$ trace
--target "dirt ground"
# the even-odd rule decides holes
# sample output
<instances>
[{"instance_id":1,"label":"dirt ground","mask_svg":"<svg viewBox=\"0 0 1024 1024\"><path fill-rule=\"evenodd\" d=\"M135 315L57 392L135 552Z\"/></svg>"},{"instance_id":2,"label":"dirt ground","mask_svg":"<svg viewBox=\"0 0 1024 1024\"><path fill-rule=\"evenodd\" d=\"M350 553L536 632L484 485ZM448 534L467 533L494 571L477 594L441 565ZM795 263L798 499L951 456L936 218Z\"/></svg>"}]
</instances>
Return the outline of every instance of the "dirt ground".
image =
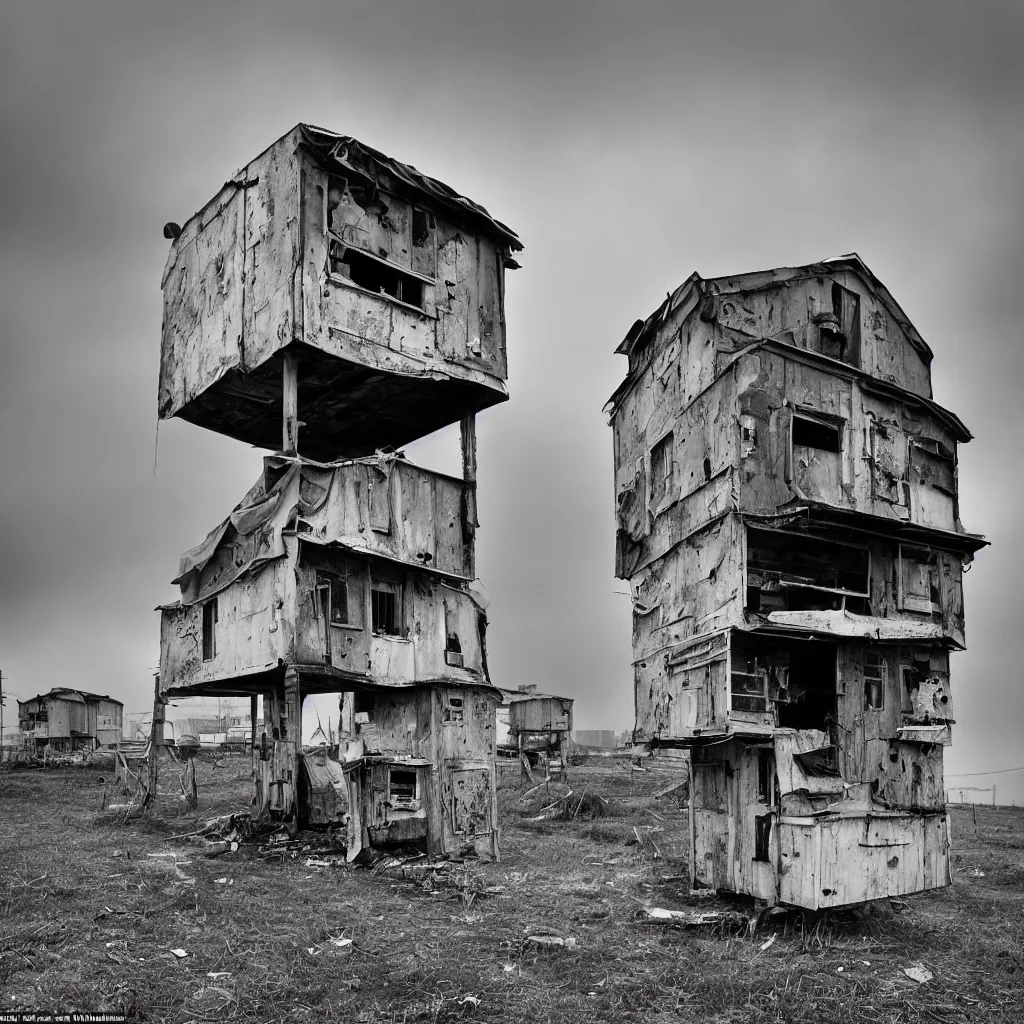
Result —
<instances>
[{"instance_id":1,"label":"dirt ground","mask_svg":"<svg viewBox=\"0 0 1024 1024\"><path fill-rule=\"evenodd\" d=\"M109 1011L148 1021L431 1022L738 1022L1021 1021L1024 1009L1024 811L1006 808L953 808L954 882L950 888L817 919L780 914L751 935L735 927L683 928L645 920L644 906L707 909L722 902L691 896L686 879L686 813L669 799L653 799L667 777L635 774L619 762L573 768L570 786L605 797L608 815L591 820L536 821L540 792L522 800L519 782L501 786L501 862L463 864L432 884L344 866L306 866L310 853L268 860L247 847L211 860L177 835L191 831L212 815L248 808L248 759L231 756L199 763L200 810L186 813L174 800L162 799L154 816L128 825L99 809L105 771L94 767L0 772L0 1014L16 1010L58 1013ZM562 947L540 947L525 938L540 933L575 940ZM648 828L658 850L637 844L633 826ZM922 984L903 972L916 966L934 976Z\"/></svg>"}]
</instances>

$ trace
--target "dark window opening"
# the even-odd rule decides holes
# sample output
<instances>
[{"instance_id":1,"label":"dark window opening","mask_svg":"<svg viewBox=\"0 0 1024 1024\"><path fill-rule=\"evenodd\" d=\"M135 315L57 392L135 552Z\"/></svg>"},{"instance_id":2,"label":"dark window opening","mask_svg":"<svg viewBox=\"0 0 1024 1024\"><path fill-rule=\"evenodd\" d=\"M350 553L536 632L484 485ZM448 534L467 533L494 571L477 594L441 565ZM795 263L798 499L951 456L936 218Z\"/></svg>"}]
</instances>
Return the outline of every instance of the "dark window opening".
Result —
<instances>
[{"instance_id":1,"label":"dark window opening","mask_svg":"<svg viewBox=\"0 0 1024 1024\"><path fill-rule=\"evenodd\" d=\"M914 714L914 699L922 684L933 675L930 662L927 658L915 658L913 664L901 666L902 691L901 696L901 711L905 714Z\"/></svg>"},{"instance_id":2,"label":"dark window opening","mask_svg":"<svg viewBox=\"0 0 1024 1024\"><path fill-rule=\"evenodd\" d=\"M445 660L448 665L459 667L463 667L464 662L461 644L457 633L453 632L449 632L446 639L445 654Z\"/></svg>"},{"instance_id":3,"label":"dark window opening","mask_svg":"<svg viewBox=\"0 0 1024 1024\"><path fill-rule=\"evenodd\" d=\"M655 444L651 450L651 504L657 506L671 490L672 484L674 461L673 434L669 433Z\"/></svg>"},{"instance_id":4,"label":"dark window opening","mask_svg":"<svg viewBox=\"0 0 1024 1024\"><path fill-rule=\"evenodd\" d=\"M825 730L834 719L837 699L836 644L815 640L755 640L746 636L735 636L732 643L731 711L762 712L774 707L777 725L785 728Z\"/></svg>"},{"instance_id":5,"label":"dark window opening","mask_svg":"<svg viewBox=\"0 0 1024 1024\"><path fill-rule=\"evenodd\" d=\"M705 481L710 481L712 474L712 468L710 458L705 457L703 461L703 470Z\"/></svg>"},{"instance_id":6,"label":"dark window opening","mask_svg":"<svg viewBox=\"0 0 1024 1024\"><path fill-rule=\"evenodd\" d=\"M839 426L796 414L793 418L792 433L792 445L797 446L803 446L828 452L839 453L841 449Z\"/></svg>"},{"instance_id":7,"label":"dark window opening","mask_svg":"<svg viewBox=\"0 0 1024 1024\"><path fill-rule=\"evenodd\" d=\"M878 653L869 653L865 656L864 675L864 707L868 710L882 710L884 706L884 696L886 673L886 663Z\"/></svg>"},{"instance_id":8,"label":"dark window opening","mask_svg":"<svg viewBox=\"0 0 1024 1024\"><path fill-rule=\"evenodd\" d=\"M866 549L803 535L768 530L748 529L746 609L763 614L786 610L845 610L858 614L867 614L869 604L868 553Z\"/></svg>"},{"instance_id":9,"label":"dark window opening","mask_svg":"<svg viewBox=\"0 0 1024 1024\"><path fill-rule=\"evenodd\" d=\"M459 697L449 697L444 712L444 720L448 722L458 723L462 723L464 719L464 705L463 698Z\"/></svg>"},{"instance_id":10,"label":"dark window opening","mask_svg":"<svg viewBox=\"0 0 1024 1024\"><path fill-rule=\"evenodd\" d=\"M427 245L430 239L430 233L434 225L433 217L425 211L414 207L412 213L412 244L417 247L423 247Z\"/></svg>"},{"instance_id":11,"label":"dark window opening","mask_svg":"<svg viewBox=\"0 0 1024 1024\"><path fill-rule=\"evenodd\" d=\"M859 295L834 282L831 291L832 306L837 328L836 337L840 344L841 351L838 358L854 365L859 365L860 333L860 320Z\"/></svg>"},{"instance_id":12,"label":"dark window opening","mask_svg":"<svg viewBox=\"0 0 1024 1024\"><path fill-rule=\"evenodd\" d=\"M768 709L768 669L756 656L753 651L741 649L742 645L733 650L731 676L731 707L733 711L756 713L765 713Z\"/></svg>"},{"instance_id":13,"label":"dark window opening","mask_svg":"<svg viewBox=\"0 0 1024 1024\"><path fill-rule=\"evenodd\" d=\"M374 633L395 636L399 635L398 608L398 596L394 591L372 588L371 592L372 610L372 629Z\"/></svg>"},{"instance_id":14,"label":"dark window opening","mask_svg":"<svg viewBox=\"0 0 1024 1024\"><path fill-rule=\"evenodd\" d=\"M353 695L353 713L371 713L374 707L374 699L372 694L362 691L355 691Z\"/></svg>"},{"instance_id":15,"label":"dark window opening","mask_svg":"<svg viewBox=\"0 0 1024 1024\"><path fill-rule=\"evenodd\" d=\"M765 814L754 818L755 830L755 848L753 860L764 862L769 861L770 843L772 823L772 814Z\"/></svg>"},{"instance_id":16,"label":"dark window opening","mask_svg":"<svg viewBox=\"0 0 1024 1024\"><path fill-rule=\"evenodd\" d=\"M332 273L347 278L360 287L376 294L385 294L397 300L422 309L424 302L424 285L421 280L391 265L353 248L347 247L339 241L332 240L330 246L330 269Z\"/></svg>"},{"instance_id":17,"label":"dark window opening","mask_svg":"<svg viewBox=\"0 0 1024 1024\"><path fill-rule=\"evenodd\" d=\"M416 800L417 780L416 772L411 770L391 769L389 773L389 796L392 801L398 800L411 801Z\"/></svg>"},{"instance_id":18,"label":"dark window opening","mask_svg":"<svg viewBox=\"0 0 1024 1024\"><path fill-rule=\"evenodd\" d=\"M320 601L320 613L325 620L333 625L344 625L349 623L348 608L348 588L346 579L336 576L325 574L317 574L317 590Z\"/></svg>"},{"instance_id":19,"label":"dark window opening","mask_svg":"<svg viewBox=\"0 0 1024 1024\"><path fill-rule=\"evenodd\" d=\"M758 750L758 802L772 805L774 792L775 762L773 750Z\"/></svg>"},{"instance_id":20,"label":"dark window opening","mask_svg":"<svg viewBox=\"0 0 1024 1024\"><path fill-rule=\"evenodd\" d=\"M202 609L202 656L204 661L212 660L216 654L215 626L218 621L218 605L217 598L215 597L203 604Z\"/></svg>"}]
</instances>

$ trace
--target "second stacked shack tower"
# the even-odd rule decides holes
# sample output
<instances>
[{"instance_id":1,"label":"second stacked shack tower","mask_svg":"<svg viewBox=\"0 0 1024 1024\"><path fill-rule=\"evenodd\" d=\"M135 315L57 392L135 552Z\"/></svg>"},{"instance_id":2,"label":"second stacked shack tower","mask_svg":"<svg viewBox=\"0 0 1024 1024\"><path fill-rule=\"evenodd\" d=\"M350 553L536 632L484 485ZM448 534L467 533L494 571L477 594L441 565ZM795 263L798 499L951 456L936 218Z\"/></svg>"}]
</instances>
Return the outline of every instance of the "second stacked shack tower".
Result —
<instances>
[{"instance_id":1,"label":"second stacked shack tower","mask_svg":"<svg viewBox=\"0 0 1024 1024\"><path fill-rule=\"evenodd\" d=\"M637 321L617 351L629 358L628 374L611 400L618 518L616 575L631 582L637 746L649 756L690 753L690 883L817 910L948 885L949 851L942 755L954 722L949 655L965 645L962 573L985 539L965 531L958 516L957 447L972 437L959 419L932 399L930 349L890 293L856 254L852 254L820 263L710 279L693 274L645 321Z\"/></svg>"},{"instance_id":2,"label":"second stacked shack tower","mask_svg":"<svg viewBox=\"0 0 1024 1024\"><path fill-rule=\"evenodd\" d=\"M248 695L253 707L254 800L260 812L291 824L332 822L349 809L350 857L366 846L419 842L431 855L472 849L497 854L494 765L496 691L487 672L484 610L475 594L476 412L507 399L503 276L521 245L512 231L449 187L348 137L300 124L241 170L183 229L168 225L173 242L163 280L164 306L158 411L272 451L261 476L228 518L180 560L180 600L162 608L160 689L166 696ZM342 762L302 752L302 703L306 695L344 693ZM417 468L396 453L401 445L460 421L464 472L461 479ZM257 699L262 697L263 721L257 732Z\"/></svg>"}]
</instances>

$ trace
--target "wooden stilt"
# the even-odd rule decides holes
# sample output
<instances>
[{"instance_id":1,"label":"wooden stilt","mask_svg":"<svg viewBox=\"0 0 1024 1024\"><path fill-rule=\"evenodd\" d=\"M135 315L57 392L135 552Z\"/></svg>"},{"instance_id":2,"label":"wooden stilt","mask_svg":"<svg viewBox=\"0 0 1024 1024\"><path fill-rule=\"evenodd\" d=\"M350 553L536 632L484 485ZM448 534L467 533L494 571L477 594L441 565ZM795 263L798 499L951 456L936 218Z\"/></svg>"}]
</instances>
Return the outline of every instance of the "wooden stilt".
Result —
<instances>
[{"instance_id":1,"label":"wooden stilt","mask_svg":"<svg viewBox=\"0 0 1024 1024\"><path fill-rule=\"evenodd\" d=\"M299 422L298 417L298 354L291 350L286 350L283 356L282 385L282 405L283 425L282 450L287 454L297 455Z\"/></svg>"}]
</instances>

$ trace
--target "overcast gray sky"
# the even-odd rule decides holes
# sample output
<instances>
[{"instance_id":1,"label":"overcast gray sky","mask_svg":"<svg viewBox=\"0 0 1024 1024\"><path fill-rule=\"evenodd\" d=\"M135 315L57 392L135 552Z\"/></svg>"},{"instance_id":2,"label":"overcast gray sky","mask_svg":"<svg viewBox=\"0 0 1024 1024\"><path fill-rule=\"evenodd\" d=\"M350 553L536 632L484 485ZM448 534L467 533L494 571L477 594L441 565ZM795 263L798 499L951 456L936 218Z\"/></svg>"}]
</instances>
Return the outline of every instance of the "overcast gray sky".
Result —
<instances>
[{"instance_id":1,"label":"overcast gray sky","mask_svg":"<svg viewBox=\"0 0 1024 1024\"><path fill-rule=\"evenodd\" d=\"M967 422L977 439L960 450L963 523L992 540L965 580L969 650L953 659L957 724L947 774L1024 765L1024 697L1015 650L1024 566L1017 529L1022 421L1021 275L1024 264L1024 5L976 2L553 3L549 2L169 3L9 0L0 6L0 130L5 148L0 195L0 665L18 697L66 684L117 695L129 711L148 707L158 650L157 603L172 596L178 556L222 518L258 475L260 453L181 421L161 424L154 471L164 221L185 222L233 171L301 120L356 136L467 193L519 232L527 248L508 284L510 402L481 415L479 572L493 597L489 643L493 681L506 687L528 682L575 697L578 727L631 728L630 604L614 576L611 435L600 409L625 372L613 350L628 328L695 269L708 276L804 262L856 250L889 287L934 350L935 397ZM414 445L409 454L438 469L457 465L457 433ZM995 777L1001 796L1024 799L1024 772Z\"/></svg>"}]
</instances>

